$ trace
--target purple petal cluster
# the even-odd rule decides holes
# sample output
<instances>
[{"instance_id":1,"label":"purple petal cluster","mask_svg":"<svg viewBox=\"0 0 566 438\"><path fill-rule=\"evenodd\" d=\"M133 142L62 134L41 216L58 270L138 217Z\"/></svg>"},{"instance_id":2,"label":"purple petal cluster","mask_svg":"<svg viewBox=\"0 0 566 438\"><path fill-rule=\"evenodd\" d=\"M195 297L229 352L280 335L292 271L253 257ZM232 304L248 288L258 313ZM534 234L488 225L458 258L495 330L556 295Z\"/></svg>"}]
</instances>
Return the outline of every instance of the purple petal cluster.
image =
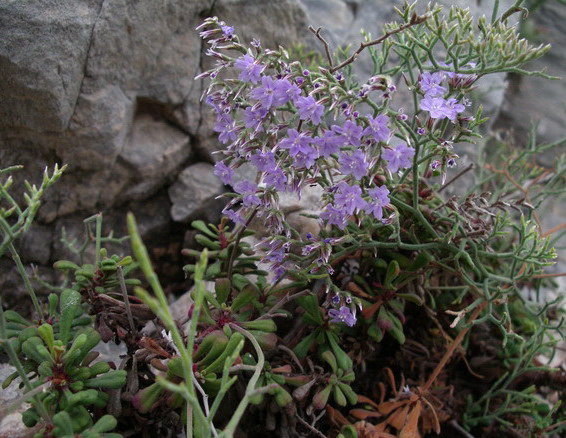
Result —
<instances>
[{"instance_id":1,"label":"purple petal cluster","mask_svg":"<svg viewBox=\"0 0 566 438\"><path fill-rule=\"evenodd\" d=\"M419 83L421 89L425 95L420 104L420 108L425 111L429 112L432 119L437 119L441 120L447 118L453 122L456 122L457 115L465 110L465 106L461 104L454 98L444 99L443 96L448 89L440 84L447 75L443 72L424 72L421 76ZM454 76L448 75L454 82Z\"/></svg>"},{"instance_id":2,"label":"purple petal cluster","mask_svg":"<svg viewBox=\"0 0 566 438\"><path fill-rule=\"evenodd\" d=\"M314 142L318 149L320 157L328 157L339 152L341 147L344 145L344 141L342 135L336 135L332 130L325 130L321 136L314 138Z\"/></svg>"},{"instance_id":3,"label":"purple petal cluster","mask_svg":"<svg viewBox=\"0 0 566 438\"><path fill-rule=\"evenodd\" d=\"M351 311L347 306L340 306L340 310L332 309L328 310L328 314L331 318L330 322L337 324L339 323L343 323L350 327L352 327L356 324L357 320Z\"/></svg>"},{"instance_id":4,"label":"purple petal cluster","mask_svg":"<svg viewBox=\"0 0 566 438\"><path fill-rule=\"evenodd\" d=\"M390 193L386 186L382 186L380 187L376 187L368 190L368 194L370 195L371 201L367 202L365 209L366 213L371 214L378 220L383 220L383 208L390 204L389 193Z\"/></svg>"},{"instance_id":5,"label":"purple petal cluster","mask_svg":"<svg viewBox=\"0 0 566 438\"><path fill-rule=\"evenodd\" d=\"M360 145L363 128L359 126L354 122L347 120L343 126L333 125L332 127L332 131L342 136L344 143L354 146L358 146Z\"/></svg>"},{"instance_id":6,"label":"purple petal cluster","mask_svg":"<svg viewBox=\"0 0 566 438\"><path fill-rule=\"evenodd\" d=\"M301 120L308 120L316 125L320 124L322 116L324 112L324 106L317 103L315 99L311 95L306 97L300 97L296 99L295 104L299 114Z\"/></svg>"},{"instance_id":7,"label":"purple petal cluster","mask_svg":"<svg viewBox=\"0 0 566 438\"><path fill-rule=\"evenodd\" d=\"M447 89L446 87L440 85L443 80L445 76L443 72L425 72L421 74L421 78L419 82L419 86L426 96L435 97L442 96L446 93Z\"/></svg>"},{"instance_id":8,"label":"purple petal cluster","mask_svg":"<svg viewBox=\"0 0 566 438\"><path fill-rule=\"evenodd\" d=\"M408 146L404 143L401 143L396 146L390 146L384 149L382 153L382 158L387 161L387 167L391 172L395 173L401 168L408 168L412 166L412 160L414 156L415 152L414 148Z\"/></svg>"},{"instance_id":9,"label":"purple petal cluster","mask_svg":"<svg viewBox=\"0 0 566 438\"><path fill-rule=\"evenodd\" d=\"M325 221L330 225L336 225L339 229L343 230L346 226L347 222L347 214L341 209L336 207L329 203L325 208L325 210L321 213L320 218Z\"/></svg>"},{"instance_id":10,"label":"purple petal cluster","mask_svg":"<svg viewBox=\"0 0 566 438\"><path fill-rule=\"evenodd\" d=\"M251 55L247 54L239 58L235 61L234 66L241 71L239 78L241 81L254 83L258 83L260 80L260 76L265 67L254 59Z\"/></svg>"},{"instance_id":11,"label":"purple petal cluster","mask_svg":"<svg viewBox=\"0 0 566 438\"><path fill-rule=\"evenodd\" d=\"M444 99L441 97L437 97L425 96L420 103L420 108L430 113L431 118L436 119L443 119L447 118L453 122L455 122L458 114L465 110L465 106L461 104L454 98Z\"/></svg>"},{"instance_id":12,"label":"purple petal cluster","mask_svg":"<svg viewBox=\"0 0 566 438\"><path fill-rule=\"evenodd\" d=\"M233 169L227 166L224 162L220 161L215 164L214 175L221 179L224 184L230 185L233 183L234 171Z\"/></svg>"},{"instance_id":13,"label":"purple petal cluster","mask_svg":"<svg viewBox=\"0 0 566 438\"><path fill-rule=\"evenodd\" d=\"M219 113L215 124L213 128L214 131L219 133L219 139L221 143L226 144L231 142L237 139L238 137L239 128L237 127L235 122L229 114Z\"/></svg>"},{"instance_id":14,"label":"purple petal cluster","mask_svg":"<svg viewBox=\"0 0 566 438\"><path fill-rule=\"evenodd\" d=\"M352 186L343 181L338 184L338 188L334 197L334 204L345 213L350 215L362 210L366 207L366 201L362 197L362 190L358 185Z\"/></svg>"},{"instance_id":15,"label":"purple petal cluster","mask_svg":"<svg viewBox=\"0 0 566 438\"><path fill-rule=\"evenodd\" d=\"M269 187L274 188L278 191L285 192L287 188L287 177L283 171L279 166L274 169L269 171L265 174L263 178L263 182Z\"/></svg>"},{"instance_id":16,"label":"purple petal cluster","mask_svg":"<svg viewBox=\"0 0 566 438\"><path fill-rule=\"evenodd\" d=\"M379 115L375 117L375 118L368 114L367 117L368 121L368 125L363 131L362 135L367 136L371 136L377 141L381 141L385 142L390 138L391 133L388 127L389 117L385 115Z\"/></svg>"},{"instance_id":17,"label":"purple petal cluster","mask_svg":"<svg viewBox=\"0 0 566 438\"><path fill-rule=\"evenodd\" d=\"M259 132L263 131L262 123L264 119L268 112L268 110L262 107L255 109L249 105L244 111L244 124L247 129L251 129L255 131L255 132Z\"/></svg>"},{"instance_id":18,"label":"purple petal cluster","mask_svg":"<svg viewBox=\"0 0 566 438\"><path fill-rule=\"evenodd\" d=\"M367 161L365 153L361 150L358 149L350 155L346 153L340 153L339 156L339 160L338 160L341 165L340 171L344 174L349 175L353 175L356 179L360 180L362 177L367 175L369 164Z\"/></svg>"},{"instance_id":19,"label":"purple petal cluster","mask_svg":"<svg viewBox=\"0 0 566 438\"><path fill-rule=\"evenodd\" d=\"M258 189L258 185L248 180L244 180L236 184L234 187L235 192L242 195L242 202L244 207L248 207L261 204L260 198L256 195Z\"/></svg>"}]
</instances>

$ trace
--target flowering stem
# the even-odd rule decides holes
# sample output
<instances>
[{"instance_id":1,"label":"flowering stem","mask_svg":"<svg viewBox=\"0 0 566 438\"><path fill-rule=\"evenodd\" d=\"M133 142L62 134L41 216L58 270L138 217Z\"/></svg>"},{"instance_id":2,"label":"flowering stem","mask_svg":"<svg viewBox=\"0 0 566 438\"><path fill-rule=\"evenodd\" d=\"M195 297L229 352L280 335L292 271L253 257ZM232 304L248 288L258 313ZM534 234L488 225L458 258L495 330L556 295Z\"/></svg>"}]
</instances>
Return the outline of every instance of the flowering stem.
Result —
<instances>
[{"instance_id":1,"label":"flowering stem","mask_svg":"<svg viewBox=\"0 0 566 438\"><path fill-rule=\"evenodd\" d=\"M7 246L9 250L16 265L18 271L24 282L25 287L31 299L33 304L39 320L43 320L43 313L36 294L30 281L28 274L26 273L24 265L22 263L21 259L14 246L11 241Z\"/></svg>"}]
</instances>

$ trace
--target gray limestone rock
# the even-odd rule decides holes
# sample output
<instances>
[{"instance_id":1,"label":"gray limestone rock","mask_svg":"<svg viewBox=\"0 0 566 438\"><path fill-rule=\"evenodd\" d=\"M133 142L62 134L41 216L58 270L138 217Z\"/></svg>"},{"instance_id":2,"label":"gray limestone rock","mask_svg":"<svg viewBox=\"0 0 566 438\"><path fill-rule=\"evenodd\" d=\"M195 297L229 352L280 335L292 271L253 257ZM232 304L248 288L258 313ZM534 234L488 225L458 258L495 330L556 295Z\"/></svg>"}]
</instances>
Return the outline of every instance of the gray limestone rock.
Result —
<instances>
[{"instance_id":1,"label":"gray limestone rock","mask_svg":"<svg viewBox=\"0 0 566 438\"><path fill-rule=\"evenodd\" d=\"M133 126L129 137L120 153L121 162L131 168L136 183L123 194L126 199L144 199L153 194L162 185L172 178L189 157L191 151L189 137L180 130L161 120L156 119L150 115L144 114L134 120Z\"/></svg>"},{"instance_id":2,"label":"gray limestone rock","mask_svg":"<svg viewBox=\"0 0 566 438\"><path fill-rule=\"evenodd\" d=\"M177 180L169 189L169 195L172 203L171 214L173 220L180 222L187 221L211 205L207 203L223 192L223 184L213 173L213 165L206 163L198 163L188 167L182 171Z\"/></svg>"},{"instance_id":3,"label":"gray limestone rock","mask_svg":"<svg viewBox=\"0 0 566 438\"><path fill-rule=\"evenodd\" d=\"M65 131L73 114L85 72L84 66L88 54L91 37L98 13L103 0L85 0L74 3L72 7L54 0L43 1L32 0L24 2L14 1L7 1L0 3L0 34L2 42L0 46L0 92L3 101L0 109L1 127L24 128L36 131Z\"/></svg>"},{"instance_id":4,"label":"gray limestone rock","mask_svg":"<svg viewBox=\"0 0 566 438\"><path fill-rule=\"evenodd\" d=\"M510 130L514 131L514 138L518 145L523 146L527 143L529 132L533 124L537 124L537 137L539 142L552 142L566 137L566 80L553 80L537 77L513 76L510 85L505 94L505 98L495 128L506 131ZM552 45L550 51L541 58L530 63L525 67L529 70L535 71L546 70L547 74L564 78L564 73L566 69L566 48L564 44L566 37L566 6L556 2L544 2L542 6L533 13L526 24L529 37L540 43L548 43ZM552 167L557 153L566 151L566 145L538 157L539 161L545 166Z\"/></svg>"}]
</instances>

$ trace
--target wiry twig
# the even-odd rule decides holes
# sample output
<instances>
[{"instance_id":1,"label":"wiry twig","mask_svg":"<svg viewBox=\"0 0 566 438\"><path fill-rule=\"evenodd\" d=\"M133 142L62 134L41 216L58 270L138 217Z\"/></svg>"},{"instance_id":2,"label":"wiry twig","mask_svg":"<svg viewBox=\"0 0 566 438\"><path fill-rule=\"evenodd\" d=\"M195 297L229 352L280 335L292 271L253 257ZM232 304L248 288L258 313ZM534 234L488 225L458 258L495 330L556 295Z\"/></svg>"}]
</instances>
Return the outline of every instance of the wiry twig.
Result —
<instances>
[{"instance_id":1,"label":"wiry twig","mask_svg":"<svg viewBox=\"0 0 566 438\"><path fill-rule=\"evenodd\" d=\"M328 438L328 437L311 425L299 415L296 416L296 417L302 425L303 425L313 433L322 438Z\"/></svg>"},{"instance_id":2,"label":"wiry twig","mask_svg":"<svg viewBox=\"0 0 566 438\"><path fill-rule=\"evenodd\" d=\"M310 293L310 290L306 289L302 291L291 295L287 294L279 301L266 313L257 318L257 320L267 319L272 317L275 315L275 311L279 309L288 302L293 300L299 297Z\"/></svg>"},{"instance_id":3,"label":"wiry twig","mask_svg":"<svg viewBox=\"0 0 566 438\"><path fill-rule=\"evenodd\" d=\"M329 65L332 69L333 63L331 54L328 42L323 38L320 34L322 27L319 27L315 30L313 26L309 26L308 29L322 42L324 46L325 52Z\"/></svg>"},{"instance_id":4,"label":"wiry twig","mask_svg":"<svg viewBox=\"0 0 566 438\"><path fill-rule=\"evenodd\" d=\"M466 438L475 438L474 436L469 433L461 426L454 420L452 420L448 423L462 435Z\"/></svg>"},{"instance_id":5,"label":"wiry twig","mask_svg":"<svg viewBox=\"0 0 566 438\"><path fill-rule=\"evenodd\" d=\"M449 347L426 382L421 388L422 392L426 392L435 381L438 376L443 369L446 365L452 356L454 352L460 345L468 331L472 327L471 323L477 319L488 303L484 301L476 308L468 321L467 320L468 326L460 331L460 332Z\"/></svg>"},{"instance_id":6,"label":"wiry twig","mask_svg":"<svg viewBox=\"0 0 566 438\"><path fill-rule=\"evenodd\" d=\"M125 308L128 319L130 326L131 331L134 336L136 336L137 332L132 313L129 300L123 272L122 266L118 266L116 271L120 286L122 295L124 300Z\"/></svg>"},{"instance_id":7,"label":"wiry twig","mask_svg":"<svg viewBox=\"0 0 566 438\"><path fill-rule=\"evenodd\" d=\"M431 14L426 14L421 16L414 14L409 22L402 25L398 28L387 32L382 36L374 40L360 43L360 45L356 51L348 58L337 66L331 68L329 72L333 73L350 64L354 62L360 53L366 48L371 46L380 44L391 36L395 34L399 33L415 25L421 24L429 18Z\"/></svg>"},{"instance_id":8,"label":"wiry twig","mask_svg":"<svg viewBox=\"0 0 566 438\"><path fill-rule=\"evenodd\" d=\"M447 182L438 190L439 193L462 176L469 171L474 168L474 163L471 163L471 164Z\"/></svg>"},{"instance_id":9,"label":"wiry twig","mask_svg":"<svg viewBox=\"0 0 566 438\"><path fill-rule=\"evenodd\" d=\"M282 345L279 345L278 348L279 349L289 354L302 373L304 374L304 369L297 356L294 351L286 346Z\"/></svg>"}]
</instances>

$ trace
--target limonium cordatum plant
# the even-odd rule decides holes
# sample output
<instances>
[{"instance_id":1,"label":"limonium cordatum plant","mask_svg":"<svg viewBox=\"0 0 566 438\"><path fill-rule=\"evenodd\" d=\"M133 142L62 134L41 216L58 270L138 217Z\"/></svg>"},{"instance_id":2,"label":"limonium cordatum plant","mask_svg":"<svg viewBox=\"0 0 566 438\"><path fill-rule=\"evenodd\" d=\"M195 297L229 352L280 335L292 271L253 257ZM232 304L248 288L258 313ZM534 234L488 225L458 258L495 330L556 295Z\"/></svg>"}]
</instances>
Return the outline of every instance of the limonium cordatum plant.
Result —
<instances>
[{"instance_id":1,"label":"limonium cordatum plant","mask_svg":"<svg viewBox=\"0 0 566 438\"><path fill-rule=\"evenodd\" d=\"M556 285L545 267L552 265L559 236L544 230L537 209L549 198L559 199L565 183L566 165L562 157L551 170L532 164L537 153L562 144L537 145L535 130L524 150L513 150L493 138L487 148L479 130L486 121L476 89L492 73L545 74L523 70L523 65L547 52L548 46L535 47L519 37L508 19L522 7L520 2L500 14L497 1L491 18L474 20L466 9L429 6L421 11L409 3L399 10L399 22L388 24L378 39L365 32L359 48L332 52L322 29L310 28L325 56L295 48L265 49L257 39L243 45L233 27L213 16L197 28L216 64L198 77L209 81L203 98L215 118L214 127L222 147L214 172L231 190L219 225L193 221L198 247L183 250L183 254L196 260L183 268L194 283L183 317L175 319L132 215L127 216L132 256L109 256L104 245L124 240L103 235L100 214L86 220L87 236L83 244L61 239L79 259L54 264L65 276L62 286L52 286L47 310L36 296L13 243L30 225L42 194L62 173L46 174L40 190L30 187L29 208L21 208L8 193L12 179L0 186L4 203L0 224L4 238L0 252L9 249L34 304L33 316L27 319L10 310L0 314L0 341L17 370L3 385L19 376L32 407L25 414L26 425L38 427L37 437L87 437L131 435L204 437L265 436L297 437L310 435L342 438L447 436L559 436L566 428L564 407L550 400L564 393L565 372L550 367L563 326L557 300L534 300ZM293 226L282 209L282 198L311 199L319 196L318 215L309 204L309 230ZM126 344L120 365L98 361L92 349L100 341ZM453 186L472 174L458 156L462 144L476 144L477 172L460 192ZM374 72L368 77L356 77L352 68L358 57L371 58ZM94 244L94 259L85 264L85 249ZM150 288L146 290L135 276L138 267Z\"/></svg>"}]
</instances>

